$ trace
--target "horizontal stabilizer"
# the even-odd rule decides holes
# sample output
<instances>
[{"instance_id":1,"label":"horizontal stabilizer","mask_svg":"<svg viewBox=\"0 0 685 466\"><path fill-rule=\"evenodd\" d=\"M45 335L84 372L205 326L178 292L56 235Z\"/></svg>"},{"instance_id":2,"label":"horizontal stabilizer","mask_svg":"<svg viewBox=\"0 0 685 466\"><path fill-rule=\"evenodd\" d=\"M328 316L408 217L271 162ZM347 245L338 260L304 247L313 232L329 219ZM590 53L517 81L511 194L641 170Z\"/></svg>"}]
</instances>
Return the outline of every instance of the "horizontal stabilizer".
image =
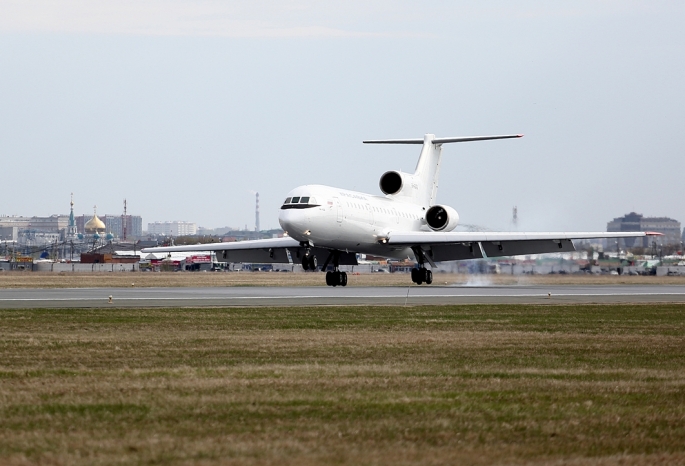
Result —
<instances>
[{"instance_id":1,"label":"horizontal stabilizer","mask_svg":"<svg viewBox=\"0 0 685 466\"><path fill-rule=\"evenodd\" d=\"M507 139L514 138L520 138L524 136L521 133L516 135L508 135L486 136L466 137L440 138L436 138L432 140L432 144L438 144L460 142L480 141L485 140Z\"/></svg>"},{"instance_id":2,"label":"horizontal stabilizer","mask_svg":"<svg viewBox=\"0 0 685 466\"><path fill-rule=\"evenodd\" d=\"M434 144L439 144L461 142L465 142L489 140L501 139L518 138L523 137L522 133L514 135L506 135L484 136L462 137L435 138L430 141ZM362 142L365 144L424 144L424 139L389 139L385 140L366 140Z\"/></svg>"}]
</instances>

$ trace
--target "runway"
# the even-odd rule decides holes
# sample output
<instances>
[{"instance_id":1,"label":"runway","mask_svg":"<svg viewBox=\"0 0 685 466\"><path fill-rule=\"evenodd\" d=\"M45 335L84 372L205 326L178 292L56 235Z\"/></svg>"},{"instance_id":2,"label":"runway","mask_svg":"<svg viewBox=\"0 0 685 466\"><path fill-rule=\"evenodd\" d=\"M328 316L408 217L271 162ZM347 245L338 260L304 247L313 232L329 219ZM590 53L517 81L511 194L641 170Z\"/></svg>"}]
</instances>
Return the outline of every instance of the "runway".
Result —
<instances>
[{"instance_id":1,"label":"runway","mask_svg":"<svg viewBox=\"0 0 685 466\"><path fill-rule=\"evenodd\" d=\"M630 303L665 302L685 303L685 286L659 285L601 286L539 286L422 286L400 287L267 287L183 288L81 288L59 289L0 289L0 309L40 308L175 307L256 306L380 305L511 304Z\"/></svg>"}]
</instances>

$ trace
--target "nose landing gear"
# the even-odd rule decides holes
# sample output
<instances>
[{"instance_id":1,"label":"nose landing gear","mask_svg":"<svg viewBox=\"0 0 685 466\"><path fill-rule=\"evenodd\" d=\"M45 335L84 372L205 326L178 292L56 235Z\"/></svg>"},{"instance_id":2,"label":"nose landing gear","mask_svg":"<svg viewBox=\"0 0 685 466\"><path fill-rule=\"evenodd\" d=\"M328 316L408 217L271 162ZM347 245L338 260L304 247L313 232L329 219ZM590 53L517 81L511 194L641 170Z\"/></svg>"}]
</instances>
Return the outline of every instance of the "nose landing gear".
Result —
<instances>
[{"instance_id":1,"label":"nose landing gear","mask_svg":"<svg viewBox=\"0 0 685 466\"><path fill-rule=\"evenodd\" d=\"M329 286L343 286L343 287L347 285L347 273L339 270L339 265L340 251L331 251L330 255L325 262L322 267L322 271L325 271L327 267L331 260L333 261L334 271L326 271L326 284Z\"/></svg>"},{"instance_id":2,"label":"nose landing gear","mask_svg":"<svg viewBox=\"0 0 685 466\"><path fill-rule=\"evenodd\" d=\"M314 271L317 267L317 260L316 256L308 252L302 257L302 266L305 271L310 270Z\"/></svg>"}]
</instances>

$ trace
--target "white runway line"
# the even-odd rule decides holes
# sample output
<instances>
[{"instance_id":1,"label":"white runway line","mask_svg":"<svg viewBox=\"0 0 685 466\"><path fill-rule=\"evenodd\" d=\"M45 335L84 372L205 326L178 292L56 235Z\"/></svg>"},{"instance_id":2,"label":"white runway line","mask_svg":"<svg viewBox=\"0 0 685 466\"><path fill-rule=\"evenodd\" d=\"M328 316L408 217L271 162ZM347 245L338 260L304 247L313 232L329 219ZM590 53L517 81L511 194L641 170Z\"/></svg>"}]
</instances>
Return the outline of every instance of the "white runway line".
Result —
<instances>
[{"instance_id":1,"label":"white runway line","mask_svg":"<svg viewBox=\"0 0 685 466\"><path fill-rule=\"evenodd\" d=\"M113 294L113 299L117 301L167 301L190 300L194 301L207 300L258 300L281 299L321 299L325 298L364 299L405 298L404 294L398 295L335 295L331 296L319 295L275 296L232 296L192 297L118 297ZM538 293L534 294L508 294L504 295L484 294L422 294L410 295L409 298L537 298L548 298L547 293ZM642 293L579 293L553 294L551 298L574 297L612 297L619 296L623 297L646 296L683 296L685 293L669 292L660 293L652 292ZM0 302L9 302L58 301L62 302L71 301L105 301L109 298L82 297L84 298L0 298Z\"/></svg>"}]
</instances>

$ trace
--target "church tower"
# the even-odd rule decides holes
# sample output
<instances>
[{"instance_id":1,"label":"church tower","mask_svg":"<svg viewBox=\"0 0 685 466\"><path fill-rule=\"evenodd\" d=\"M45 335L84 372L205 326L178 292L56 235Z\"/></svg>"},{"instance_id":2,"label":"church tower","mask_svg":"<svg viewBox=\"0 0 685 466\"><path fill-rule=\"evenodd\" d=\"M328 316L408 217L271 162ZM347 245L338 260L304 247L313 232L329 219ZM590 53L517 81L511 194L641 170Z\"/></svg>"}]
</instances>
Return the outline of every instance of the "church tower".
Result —
<instances>
[{"instance_id":1,"label":"church tower","mask_svg":"<svg viewBox=\"0 0 685 466\"><path fill-rule=\"evenodd\" d=\"M74 210L73 193L71 193L71 200L70 204L71 208L70 213L68 227L67 225L66 238L68 240L72 240L77 238L77 228L75 222L74 214Z\"/></svg>"}]
</instances>

